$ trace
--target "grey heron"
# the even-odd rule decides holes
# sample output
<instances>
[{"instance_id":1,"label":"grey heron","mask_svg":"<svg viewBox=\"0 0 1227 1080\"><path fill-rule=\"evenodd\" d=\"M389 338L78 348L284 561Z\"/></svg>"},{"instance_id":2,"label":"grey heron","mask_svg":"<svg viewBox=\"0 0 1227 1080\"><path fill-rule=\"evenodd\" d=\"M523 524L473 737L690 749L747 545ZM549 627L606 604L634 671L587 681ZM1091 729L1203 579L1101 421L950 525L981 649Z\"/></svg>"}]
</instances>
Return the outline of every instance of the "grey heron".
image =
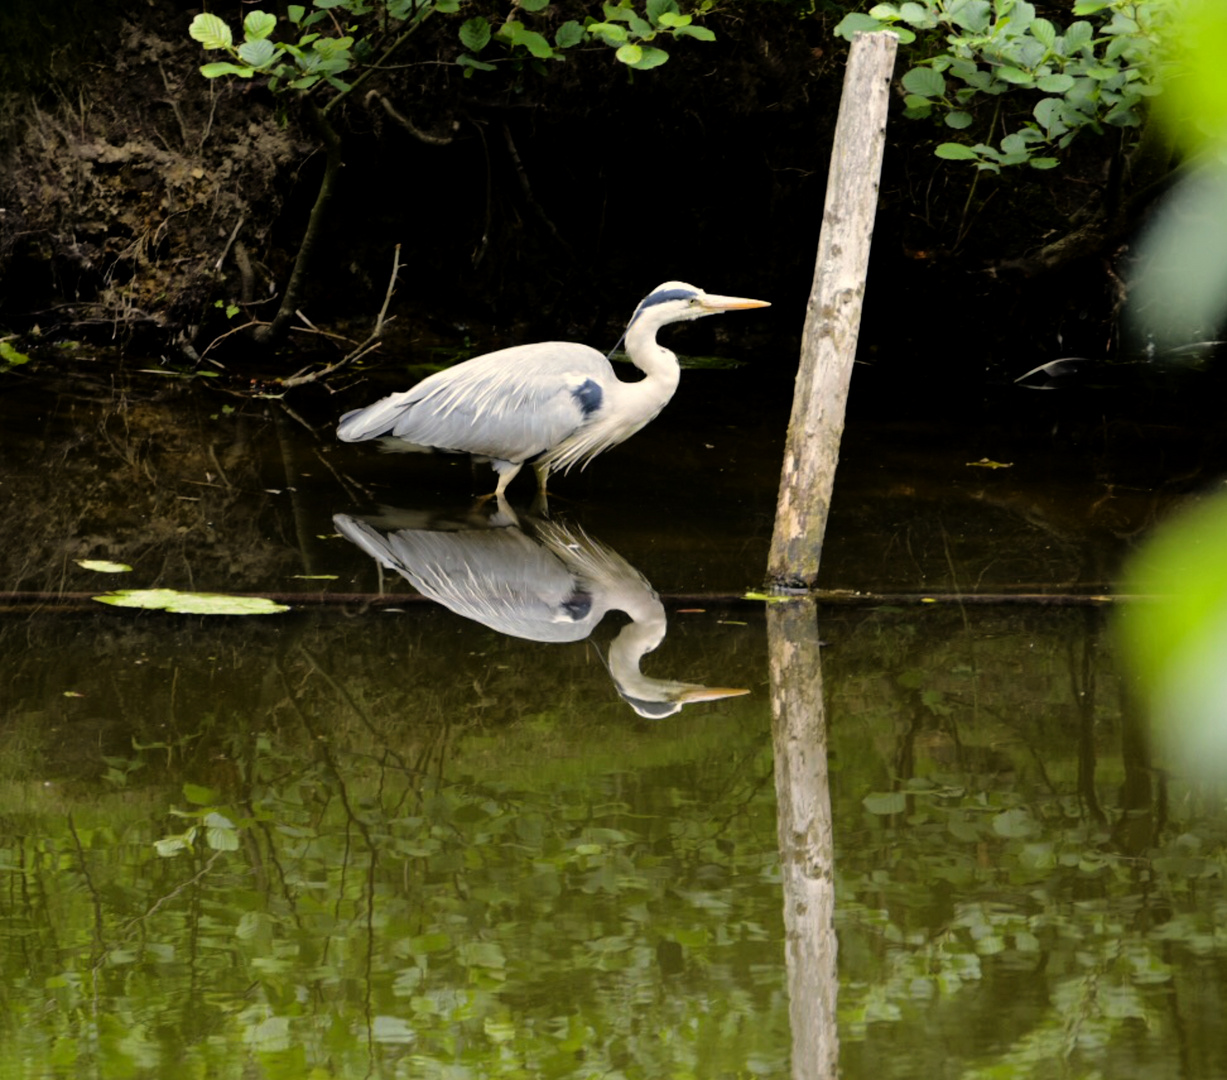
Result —
<instances>
[{"instance_id":1,"label":"grey heron","mask_svg":"<svg viewBox=\"0 0 1227 1080\"><path fill-rule=\"evenodd\" d=\"M352 442L390 436L396 449L429 449L467 454L490 463L498 474L495 495L501 499L507 486L526 462L534 465L540 493L544 496L550 471L566 471L578 463L582 469L597 455L626 440L658 415L677 389L681 371L675 354L656 343L656 334L665 325L729 311L770 306L766 301L710 294L680 281L662 283L638 305L623 336L628 357L646 376L637 382L621 382L606 356L586 345L569 342L547 342L516 346L476 357L434 374L407 391L390 395L370 406L343 414L336 433L341 441Z\"/></svg>"},{"instance_id":2,"label":"grey heron","mask_svg":"<svg viewBox=\"0 0 1227 1080\"><path fill-rule=\"evenodd\" d=\"M675 714L688 704L747 694L747 689L705 686L645 675L640 668L641 658L659 646L667 631L666 609L647 580L623 558L579 529L571 530L546 519L533 519L521 529L513 512L499 511L490 522L442 531L415 521L411 527L398 527L406 515L394 511L370 521L339 513L332 519L339 533L387 568L401 575L419 592L461 616L508 635L537 642L579 642L589 637L611 609L631 616L609 645L607 666L619 695L642 717L657 719Z\"/></svg>"}]
</instances>

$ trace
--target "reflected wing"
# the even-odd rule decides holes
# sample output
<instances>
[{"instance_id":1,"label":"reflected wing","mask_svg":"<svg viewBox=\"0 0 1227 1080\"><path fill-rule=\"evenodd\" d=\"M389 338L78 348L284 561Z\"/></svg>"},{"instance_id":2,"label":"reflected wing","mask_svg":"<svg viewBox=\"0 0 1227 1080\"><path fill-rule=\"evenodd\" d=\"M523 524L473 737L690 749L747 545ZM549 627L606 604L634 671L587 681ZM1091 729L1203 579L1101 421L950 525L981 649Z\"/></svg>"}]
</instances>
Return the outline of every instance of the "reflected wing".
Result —
<instances>
[{"instance_id":1,"label":"reflected wing","mask_svg":"<svg viewBox=\"0 0 1227 1080\"><path fill-rule=\"evenodd\" d=\"M607 360L598 351L577 343L547 342L510 348L482 356L430 376L407 392L394 394L369 407L343 416L337 436L344 441L357 441L389 434L414 445L461 452L520 463L558 444L600 408L609 385L617 378Z\"/></svg>"},{"instance_id":2,"label":"reflected wing","mask_svg":"<svg viewBox=\"0 0 1227 1080\"><path fill-rule=\"evenodd\" d=\"M333 520L339 532L385 566L403 575L418 591L452 611L502 633L531 640L551 642L577 641L586 638L605 612L586 588L552 553L514 527L453 532L405 530L386 534L355 518L338 513Z\"/></svg>"}]
</instances>

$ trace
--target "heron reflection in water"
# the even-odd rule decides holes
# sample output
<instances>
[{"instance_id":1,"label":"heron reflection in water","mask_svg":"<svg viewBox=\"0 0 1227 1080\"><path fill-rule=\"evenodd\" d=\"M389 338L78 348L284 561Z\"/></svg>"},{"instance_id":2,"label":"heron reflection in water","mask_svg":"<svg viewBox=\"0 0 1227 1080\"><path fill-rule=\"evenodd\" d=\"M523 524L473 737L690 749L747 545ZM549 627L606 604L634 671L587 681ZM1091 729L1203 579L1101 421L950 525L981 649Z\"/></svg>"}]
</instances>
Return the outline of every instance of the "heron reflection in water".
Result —
<instances>
[{"instance_id":1,"label":"heron reflection in water","mask_svg":"<svg viewBox=\"0 0 1227 1080\"><path fill-rule=\"evenodd\" d=\"M386 448L466 453L478 461L488 461L499 475L495 495L502 498L507 486L526 463L531 463L537 475L539 493L544 497L550 472L585 466L597 455L626 440L657 416L677 389L681 372L676 355L656 342L656 332L666 325L729 311L770 306L766 301L714 295L683 282L669 281L659 286L637 306L624 334L627 356L646 376L637 382L621 382L606 356L589 346L571 342L547 342L517 346L476 357L430 376L408 391L392 394L370 406L344 414L337 429L338 438L349 443L383 437Z\"/></svg>"},{"instance_id":2,"label":"heron reflection in water","mask_svg":"<svg viewBox=\"0 0 1227 1080\"><path fill-rule=\"evenodd\" d=\"M449 530L421 527L432 523L417 515L416 527L396 527L403 515L365 520L339 513L332 519L339 532L385 567L398 572L422 594L456 613L504 634L539 642L577 642L588 638L609 610L620 610L631 618L609 645L607 666L619 695L641 716L654 719L673 715L688 704L747 694L749 690L705 686L646 676L640 669L641 659L661 643L668 627L664 605L644 577L616 553L583 533L544 519L531 519L526 532L501 498L498 511L490 518L476 518Z\"/></svg>"}]
</instances>

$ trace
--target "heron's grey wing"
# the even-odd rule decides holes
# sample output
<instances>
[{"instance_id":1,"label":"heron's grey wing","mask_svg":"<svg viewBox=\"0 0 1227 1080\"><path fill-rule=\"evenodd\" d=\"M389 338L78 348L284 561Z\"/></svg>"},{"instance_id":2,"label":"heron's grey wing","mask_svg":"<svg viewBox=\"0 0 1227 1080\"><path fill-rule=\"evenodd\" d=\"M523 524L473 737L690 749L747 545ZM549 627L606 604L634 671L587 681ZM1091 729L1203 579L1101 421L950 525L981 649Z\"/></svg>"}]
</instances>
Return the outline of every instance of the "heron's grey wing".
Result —
<instances>
[{"instance_id":1,"label":"heron's grey wing","mask_svg":"<svg viewBox=\"0 0 1227 1080\"><path fill-rule=\"evenodd\" d=\"M445 532L405 530L386 534L355 518L339 514L333 520L339 532L385 566L399 573L424 595L460 615L502 633L526 639L549 642L579 641L587 637L606 609L594 607L593 598L552 553L516 528Z\"/></svg>"},{"instance_id":2,"label":"heron's grey wing","mask_svg":"<svg viewBox=\"0 0 1227 1080\"><path fill-rule=\"evenodd\" d=\"M344 416L337 433L342 440L353 441L389 434L413 444L520 463L560 443L599 409L615 376L605 356L585 345L563 342L548 342L514 347L478 357L431 376L407 392L390 396L370 407Z\"/></svg>"}]
</instances>

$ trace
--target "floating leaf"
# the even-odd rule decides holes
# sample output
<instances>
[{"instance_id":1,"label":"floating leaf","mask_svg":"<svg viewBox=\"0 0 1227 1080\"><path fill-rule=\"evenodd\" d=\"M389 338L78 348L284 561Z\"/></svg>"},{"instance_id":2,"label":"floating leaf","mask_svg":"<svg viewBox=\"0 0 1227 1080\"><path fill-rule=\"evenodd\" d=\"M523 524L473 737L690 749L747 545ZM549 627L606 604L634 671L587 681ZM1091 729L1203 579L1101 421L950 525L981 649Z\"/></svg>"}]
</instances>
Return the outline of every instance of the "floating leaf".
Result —
<instances>
[{"instance_id":1,"label":"floating leaf","mask_svg":"<svg viewBox=\"0 0 1227 1080\"><path fill-rule=\"evenodd\" d=\"M7 341L0 341L0 359L11 366L15 366L27 363L31 360L29 356L19 351Z\"/></svg>"},{"instance_id":2,"label":"floating leaf","mask_svg":"<svg viewBox=\"0 0 1227 1080\"><path fill-rule=\"evenodd\" d=\"M93 597L96 601L119 607L133 607L187 614L214 615L252 615L278 613L288 611L289 607L265 598L219 594L183 592L171 589L154 589L150 590L124 590Z\"/></svg>"},{"instance_id":3,"label":"floating leaf","mask_svg":"<svg viewBox=\"0 0 1227 1080\"><path fill-rule=\"evenodd\" d=\"M132 572L132 567L126 564L101 560L80 559L75 561L81 568L102 573L117 573Z\"/></svg>"}]
</instances>

